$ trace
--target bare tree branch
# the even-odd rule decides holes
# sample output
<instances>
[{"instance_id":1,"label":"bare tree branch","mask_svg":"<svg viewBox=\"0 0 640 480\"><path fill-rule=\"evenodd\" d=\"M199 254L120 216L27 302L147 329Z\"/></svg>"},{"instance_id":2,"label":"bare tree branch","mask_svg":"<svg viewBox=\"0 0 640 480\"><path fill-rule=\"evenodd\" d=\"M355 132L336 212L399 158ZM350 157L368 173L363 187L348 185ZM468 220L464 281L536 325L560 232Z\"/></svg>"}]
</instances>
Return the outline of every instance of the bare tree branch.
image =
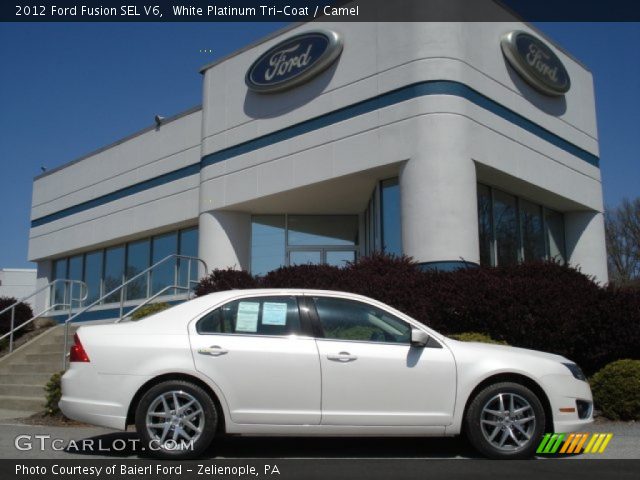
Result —
<instances>
[{"instance_id":1,"label":"bare tree branch","mask_svg":"<svg viewBox=\"0 0 640 480\"><path fill-rule=\"evenodd\" d=\"M618 207L605 210L605 230L610 278L612 282L621 285L626 285L640 281L640 198L630 200L625 198Z\"/></svg>"}]
</instances>

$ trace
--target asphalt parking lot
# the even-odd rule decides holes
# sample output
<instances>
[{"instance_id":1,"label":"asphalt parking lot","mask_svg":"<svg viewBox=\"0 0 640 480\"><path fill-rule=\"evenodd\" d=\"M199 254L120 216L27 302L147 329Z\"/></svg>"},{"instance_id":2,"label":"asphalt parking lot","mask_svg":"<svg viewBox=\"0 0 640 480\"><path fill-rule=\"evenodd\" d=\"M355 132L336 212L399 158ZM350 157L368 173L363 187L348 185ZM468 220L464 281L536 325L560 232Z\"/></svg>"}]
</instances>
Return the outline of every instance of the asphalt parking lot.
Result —
<instances>
[{"instance_id":1,"label":"asphalt parking lot","mask_svg":"<svg viewBox=\"0 0 640 480\"><path fill-rule=\"evenodd\" d=\"M230 437L218 439L206 454L205 459L402 459L475 459L480 458L463 438L287 438ZM61 427L26 425L14 419L0 420L0 459L135 459L145 455L139 448L137 435L133 432L122 432L96 427ZM640 459L640 422L600 422L593 425L592 432L613 433L613 437L604 453L567 456L567 460Z\"/></svg>"}]
</instances>

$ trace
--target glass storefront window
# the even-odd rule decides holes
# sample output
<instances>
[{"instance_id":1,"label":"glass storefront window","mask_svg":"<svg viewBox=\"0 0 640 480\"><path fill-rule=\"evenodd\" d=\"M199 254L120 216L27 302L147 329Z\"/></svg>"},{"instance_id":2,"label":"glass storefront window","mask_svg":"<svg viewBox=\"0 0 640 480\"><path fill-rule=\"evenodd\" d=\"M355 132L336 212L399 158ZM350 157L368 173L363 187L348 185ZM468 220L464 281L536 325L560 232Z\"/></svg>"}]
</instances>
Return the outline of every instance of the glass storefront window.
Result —
<instances>
[{"instance_id":1,"label":"glass storefront window","mask_svg":"<svg viewBox=\"0 0 640 480\"><path fill-rule=\"evenodd\" d=\"M522 244L523 260L528 261L537 260L545 258L545 247L544 232L542 214L542 209L540 206L527 201L520 200L520 209L522 236Z\"/></svg>"},{"instance_id":2,"label":"glass storefront window","mask_svg":"<svg viewBox=\"0 0 640 480\"><path fill-rule=\"evenodd\" d=\"M494 205L493 212L497 258L497 265L508 265L518 263L518 248L519 244L518 237L518 230L516 210L516 197L496 190L494 192Z\"/></svg>"},{"instance_id":3,"label":"glass storefront window","mask_svg":"<svg viewBox=\"0 0 640 480\"><path fill-rule=\"evenodd\" d=\"M82 280L87 284L88 295L85 304L93 303L103 295L121 286L125 278L130 279L150 266L151 262L155 263L173 254L179 254L198 258L198 228L194 227L159 235L155 237L90 252L68 258L57 259L53 263L52 279L63 279ZM155 268L150 274L144 275L126 287L125 300L138 300L156 293L175 282L176 261L168 261ZM52 291L51 304L63 304L68 302L68 295L63 284ZM178 285L187 286L188 262L177 261ZM120 291L103 299L103 303L115 303L120 301ZM191 276L192 281L198 281L198 264L193 260ZM75 289L73 295L76 299L82 294ZM168 290L165 294L185 293ZM74 307L80 306L74 301Z\"/></svg>"},{"instance_id":4,"label":"glass storefront window","mask_svg":"<svg viewBox=\"0 0 640 480\"><path fill-rule=\"evenodd\" d=\"M480 261L482 265L490 265L494 263L492 260L492 230L491 193L489 188L483 185L478 185L477 196L478 194L478 217L479 237Z\"/></svg>"},{"instance_id":5,"label":"glass storefront window","mask_svg":"<svg viewBox=\"0 0 640 480\"><path fill-rule=\"evenodd\" d=\"M54 289L52 293L52 303L56 305L61 305L55 309L59 309L63 308L62 306L65 302L65 285L60 282L55 284ZM53 279L67 279L67 258L64 259L56 260L53 265Z\"/></svg>"},{"instance_id":6,"label":"glass storefront window","mask_svg":"<svg viewBox=\"0 0 640 480\"><path fill-rule=\"evenodd\" d=\"M563 215L560 213L549 209L545 209L545 222L547 226L547 234L548 252L549 258L564 263L566 260L565 244L564 221Z\"/></svg>"},{"instance_id":7,"label":"glass storefront window","mask_svg":"<svg viewBox=\"0 0 640 480\"><path fill-rule=\"evenodd\" d=\"M152 286L151 291L152 296L168 286L176 283L175 279L177 262L175 258L171 260L167 260L156 267L151 272L151 282ZM178 250L178 236L176 232L157 236L152 239L152 257L151 264L154 265L170 255L175 254ZM168 295L174 294L174 290L169 290L164 293Z\"/></svg>"},{"instance_id":8,"label":"glass storefront window","mask_svg":"<svg viewBox=\"0 0 640 480\"><path fill-rule=\"evenodd\" d=\"M547 259L554 259L564 263L565 257L564 217L561 213L551 210L540 205L514 196L485 185L478 184L478 217L480 260L482 265L507 265L522 261L531 261Z\"/></svg>"},{"instance_id":9,"label":"glass storefront window","mask_svg":"<svg viewBox=\"0 0 640 480\"><path fill-rule=\"evenodd\" d=\"M359 219L357 215L257 215L252 217L251 272L255 275L263 275L284 265L315 264L325 263L344 267L346 261L355 261L358 242Z\"/></svg>"},{"instance_id":10,"label":"glass storefront window","mask_svg":"<svg viewBox=\"0 0 640 480\"><path fill-rule=\"evenodd\" d=\"M179 233L179 254L190 257L198 257L198 228L191 228L189 229L181 230ZM192 286L193 284L189 285L188 277L189 273L189 261L183 260L179 260L178 265L178 285L186 287ZM198 275L199 262L191 261L191 282L197 281Z\"/></svg>"},{"instance_id":11,"label":"glass storefront window","mask_svg":"<svg viewBox=\"0 0 640 480\"><path fill-rule=\"evenodd\" d=\"M84 281L87 286L88 294L86 302L87 305L91 304L101 296L102 265L103 259L103 251L101 250L85 254L85 266Z\"/></svg>"},{"instance_id":12,"label":"glass storefront window","mask_svg":"<svg viewBox=\"0 0 640 480\"><path fill-rule=\"evenodd\" d=\"M356 258L355 251L326 251L326 264L339 267L344 267L350 262L354 262Z\"/></svg>"},{"instance_id":13,"label":"glass storefront window","mask_svg":"<svg viewBox=\"0 0 640 480\"><path fill-rule=\"evenodd\" d=\"M322 245L331 246L353 246L357 244L358 236L358 217L354 215L289 215L287 220L288 234L288 246L318 246Z\"/></svg>"},{"instance_id":14,"label":"glass storefront window","mask_svg":"<svg viewBox=\"0 0 640 480\"><path fill-rule=\"evenodd\" d=\"M82 281L83 277L83 255L78 255L69 258L68 271L68 279ZM72 301L72 305L74 308L80 306L78 299L81 297L82 293L76 285L67 285L67 299Z\"/></svg>"},{"instance_id":15,"label":"glass storefront window","mask_svg":"<svg viewBox=\"0 0 640 480\"><path fill-rule=\"evenodd\" d=\"M104 292L105 294L111 291L123 283L124 272L125 250L125 246L117 246L119 247L108 248L105 252L104 281ZM104 303L108 303L120 301L120 292L117 292L104 299Z\"/></svg>"},{"instance_id":16,"label":"glass storefront window","mask_svg":"<svg viewBox=\"0 0 640 480\"><path fill-rule=\"evenodd\" d=\"M289 265L318 264L322 263L322 251L318 250L296 250L290 251L289 260Z\"/></svg>"},{"instance_id":17,"label":"glass storefront window","mask_svg":"<svg viewBox=\"0 0 640 480\"><path fill-rule=\"evenodd\" d=\"M401 217L400 190L398 178L392 178L381 182L381 221L382 227L381 231L382 239L382 248L385 253L402 255Z\"/></svg>"},{"instance_id":18,"label":"glass storefront window","mask_svg":"<svg viewBox=\"0 0 640 480\"><path fill-rule=\"evenodd\" d=\"M127 244L127 255L126 280L131 279L149 267L150 255L150 243L148 239ZM144 298L147 296L148 275L143 275L127 285L126 290L126 300L132 300Z\"/></svg>"},{"instance_id":19,"label":"glass storefront window","mask_svg":"<svg viewBox=\"0 0 640 480\"><path fill-rule=\"evenodd\" d=\"M263 275L286 264L285 257L285 215L257 215L252 217L251 260L251 270L254 275Z\"/></svg>"}]
</instances>

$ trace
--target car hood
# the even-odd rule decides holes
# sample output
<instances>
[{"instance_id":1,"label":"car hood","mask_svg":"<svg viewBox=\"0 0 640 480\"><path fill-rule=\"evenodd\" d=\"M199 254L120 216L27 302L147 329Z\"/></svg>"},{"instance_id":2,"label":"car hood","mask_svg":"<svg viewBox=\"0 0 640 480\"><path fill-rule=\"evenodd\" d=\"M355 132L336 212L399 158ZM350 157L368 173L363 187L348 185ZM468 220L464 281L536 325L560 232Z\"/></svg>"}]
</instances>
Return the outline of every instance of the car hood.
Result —
<instances>
[{"instance_id":1,"label":"car hood","mask_svg":"<svg viewBox=\"0 0 640 480\"><path fill-rule=\"evenodd\" d=\"M474 354L479 355L497 356L522 357L534 358L562 363L573 363L572 361L560 355L534 350L522 348L503 345L490 344L477 342L464 342L447 338L446 341L454 351L459 350L471 350Z\"/></svg>"}]
</instances>

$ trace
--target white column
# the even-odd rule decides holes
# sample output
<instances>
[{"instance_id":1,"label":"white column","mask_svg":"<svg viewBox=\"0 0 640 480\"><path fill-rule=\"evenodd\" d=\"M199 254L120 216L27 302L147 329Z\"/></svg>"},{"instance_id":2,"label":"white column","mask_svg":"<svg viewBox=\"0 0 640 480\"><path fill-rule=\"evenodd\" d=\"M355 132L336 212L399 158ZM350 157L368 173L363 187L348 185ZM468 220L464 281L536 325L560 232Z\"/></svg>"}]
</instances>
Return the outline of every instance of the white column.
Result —
<instances>
[{"instance_id":1,"label":"white column","mask_svg":"<svg viewBox=\"0 0 640 480\"><path fill-rule=\"evenodd\" d=\"M603 284L608 282L607 260L604 225L604 214L597 212L570 212L564 214L567 257L570 266L579 267L584 274L595 277L596 281Z\"/></svg>"},{"instance_id":2,"label":"white column","mask_svg":"<svg viewBox=\"0 0 640 480\"><path fill-rule=\"evenodd\" d=\"M226 211L211 211L201 213L199 219L199 243L198 256L206 262L209 269L222 268L249 269L250 249L251 215L247 213ZM201 276L204 272L199 272Z\"/></svg>"},{"instance_id":3,"label":"white column","mask_svg":"<svg viewBox=\"0 0 640 480\"><path fill-rule=\"evenodd\" d=\"M419 262L464 261L479 263L478 229L475 166L468 153L464 141L464 128L454 119L437 116L428 116L420 124L420 131L416 133L417 145L414 155L402 168L400 174L403 249L405 253Z\"/></svg>"}]
</instances>

